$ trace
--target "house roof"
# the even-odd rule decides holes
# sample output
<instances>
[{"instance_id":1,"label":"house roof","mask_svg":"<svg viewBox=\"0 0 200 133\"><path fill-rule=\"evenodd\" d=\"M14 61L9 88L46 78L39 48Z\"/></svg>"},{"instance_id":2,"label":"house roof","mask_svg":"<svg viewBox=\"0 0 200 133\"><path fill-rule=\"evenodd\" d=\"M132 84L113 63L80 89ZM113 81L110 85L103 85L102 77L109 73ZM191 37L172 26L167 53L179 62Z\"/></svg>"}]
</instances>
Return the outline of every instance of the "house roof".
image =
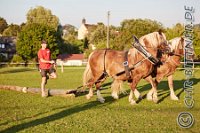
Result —
<instances>
[{"instance_id":1,"label":"house roof","mask_svg":"<svg viewBox=\"0 0 200 133\"><path fill-rule=\"evenodd\" d=\"M85 24L85 26L89 31L93 30L97 28L97 25L91 24Z\"/></svg>"},{"instance_id":2,"label":"house roof","mask_svg":"<svg viewBox=\"0 0 200 133\"><path fill-rule=\"evenodd\" d=\"M58 55L58 59L65 60L63 61L68 60L83 60L84 59L84 55L82 54L60 54L62 55Z\"/></svg>"}]
</instances>

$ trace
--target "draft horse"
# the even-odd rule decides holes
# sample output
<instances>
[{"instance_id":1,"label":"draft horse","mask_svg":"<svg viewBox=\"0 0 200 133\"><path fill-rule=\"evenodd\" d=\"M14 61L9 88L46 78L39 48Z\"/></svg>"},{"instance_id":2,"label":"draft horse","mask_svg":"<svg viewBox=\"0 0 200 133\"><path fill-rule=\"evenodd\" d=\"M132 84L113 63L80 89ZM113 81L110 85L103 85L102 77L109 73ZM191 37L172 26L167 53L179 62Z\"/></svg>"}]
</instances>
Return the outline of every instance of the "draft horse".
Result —
<instances>
[{"instance_id":1,"label":"draft horse","mask_svg":"<svg viewBox=\"0 0 200 133\"><path fill-rule=\"evenodd\" d=\"M163 54L161 58L162 64L156 66L151 75L154 79L155 77L154 81L156 86L156 89L158 85L164 77L167 77L168 81L168 85L170 90L170 96L172 100L178 100L178 97L175 95L174 90L173 79L173 75L175 72L177 67L180 66L181 62L181 59L184 55L184 38L182 37L176 37L168 42L169 46L171 50L169 54ZM147 96L147 100L153 100L153 97L154 89L152 89L148 92ZM136 89L134 92L135 93L138 95L140 95L140 94ZM133 96L133 91L131 91L129 96L131 97ZM118 91L114 93L119 93L119 90L114 90L112 91Z\"/></svg>"},{"instance_id":2,"label":"draft horse","mask_svg":"<svg viewBox=\"0 0 200 133\"><path fill-rule=\"evenodd\" d=\"M155 81L156 87L159 84L164 77L167 77L168 81L168 85L170 90L170 96L172 100L178 100L178 97L175 95L174 90L173 79L173 75L175 72L177 67L180 66L181 62L181 59L184 55L184 38L182 37L177 37L169 41L169 45L172 51L171 50L170 54L165 55L162 57L164 61L162 65L156 67L156 68L152 74L153 77L155 77ZM148 92L147 97L147 99L150 100L152 100L153 89L152 89Z\"/></svg>"},{"instance_id":3,"label":"draft horse","mask_svg":"<svg viewBox=\"0 0 200 133\"><path fill-rule=\"evenodd\" d=\"M93 90L92 88L94 84L96 88L98 100L103 103L105 100L101 95L100 90L102 82L109 76L113 78L114 82L112 83L111 88L119 89L121 84L123 81L127 81L130 83L130 87L133 92L134 92L139 81L143 78L147 77L147 79L152 85L154 90L153 97L153 101L157 102L157 92L156 87L150 74L151 74L154 68L154 64L151 62L135 48L132 48L127 51L128 52L112 50L111 49L97 50L93 51L89 56L87 65L83 75L83 86L87 86L89 89L89 94L86 95L86 98L89 99L93 96ZM154 57L156 58L159 49L164 50L169 49L168 44L167 46L166 36L161 32L154 32L143 36L139 39L139 43ZM129 97L129 101L132 105L136 103L133 98ZM118 98L118 94L117 96L116 93L112 93L112 96L116 99ZM128 68L133 68L131 69Z\"/></svg>"}]
</instances>

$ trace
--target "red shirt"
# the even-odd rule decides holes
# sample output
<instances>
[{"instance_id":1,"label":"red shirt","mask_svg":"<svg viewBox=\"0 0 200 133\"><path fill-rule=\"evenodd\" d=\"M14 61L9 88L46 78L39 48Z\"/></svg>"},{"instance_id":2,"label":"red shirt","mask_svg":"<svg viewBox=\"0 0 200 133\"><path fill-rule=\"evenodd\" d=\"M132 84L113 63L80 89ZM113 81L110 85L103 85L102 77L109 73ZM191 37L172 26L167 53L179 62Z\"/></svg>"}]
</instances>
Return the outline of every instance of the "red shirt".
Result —
<instances>
[{"instance_id":1,"label":"red shirt","mask_svg":"<svg viewBox=\"0 0 200 133\"><path fill-rule=\"evenodd\" d=\"M50 61L50 50L48 49L43 49L45 50L41 49L38 51L38 57L40 66L39 64L39 68L42 69L50 69L51 65L50 63L44 63L40 61L41 58L45 60Z\"/></svg>"}]
</instances>

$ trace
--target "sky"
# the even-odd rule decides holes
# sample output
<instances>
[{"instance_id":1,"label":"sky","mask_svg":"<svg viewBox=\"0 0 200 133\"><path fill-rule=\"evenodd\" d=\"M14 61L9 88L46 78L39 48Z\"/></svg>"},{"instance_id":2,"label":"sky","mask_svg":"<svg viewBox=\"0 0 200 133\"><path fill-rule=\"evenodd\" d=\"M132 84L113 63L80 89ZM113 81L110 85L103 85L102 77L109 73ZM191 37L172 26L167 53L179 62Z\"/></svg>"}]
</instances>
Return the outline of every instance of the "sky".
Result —
<instances>
[{"instance_id":1,"label":"sky","mask_svg":"<svg viewBox=\"0 0 200 133\"><path fill-rule=\"evenodd\" d=\"M107 12L110 11L110 16L109 23L110 25L119 26L122 21L126 19L139 19L137 18L155 20L162 23L164 27L173 27L176 23L180 23L184 24L186 20L184 18L185 13L184 6L191 6L195 8L194 16L195 20L194 21L195 25L200 23L200 0L0 0L0 17L2 17L6 20L8 24L20 24L26 21L26 15L31 8L35 8L38 6L42 6L47 9L51 10L52 14L58 16L59 20L62 25L69 24L73 25L78 28L80 27L82 19L84 18L86 19L86 23L91 24L95 24L99 22L104 22L102 23L107 24Z\"/></svg>"}]
</instances>

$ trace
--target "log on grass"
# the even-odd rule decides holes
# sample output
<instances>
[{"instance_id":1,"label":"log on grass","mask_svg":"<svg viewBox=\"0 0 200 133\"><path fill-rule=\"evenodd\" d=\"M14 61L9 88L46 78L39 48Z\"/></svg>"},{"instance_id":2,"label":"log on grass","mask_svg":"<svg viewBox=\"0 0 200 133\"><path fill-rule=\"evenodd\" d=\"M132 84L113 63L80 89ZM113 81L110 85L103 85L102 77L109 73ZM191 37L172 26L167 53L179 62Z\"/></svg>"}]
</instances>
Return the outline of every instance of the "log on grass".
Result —
<instances>
[{"instance_id":1,"label":"log on grass","mask_svg":"<svg viewBox=\"0 0 200 133\"><path fill-rule=\"evenodd\" d=\"M87 91L74 89L69 90L59 89L46 89L48 90L48 94L52 96L56 96L57 95L66 97L67 96L75 96L75 94L85 93ZM26 87L14 86L4 85L0 85L0 89L9 90L11 90L18 91L26 93L34 93L38 94L41 93L41 88L32 88Z\"/></svg>"},{"instance_id":2,"label":"log on grass","mask_svg":"<svg viewBox=\"0 0 200 133\"><path fill-rule=\"evenodd\" d=\"M8 90L21 91L22 91L23 87L18 86L14 86L4 85L0 85L0 89Z\"/></svg>"}]
</instances>

